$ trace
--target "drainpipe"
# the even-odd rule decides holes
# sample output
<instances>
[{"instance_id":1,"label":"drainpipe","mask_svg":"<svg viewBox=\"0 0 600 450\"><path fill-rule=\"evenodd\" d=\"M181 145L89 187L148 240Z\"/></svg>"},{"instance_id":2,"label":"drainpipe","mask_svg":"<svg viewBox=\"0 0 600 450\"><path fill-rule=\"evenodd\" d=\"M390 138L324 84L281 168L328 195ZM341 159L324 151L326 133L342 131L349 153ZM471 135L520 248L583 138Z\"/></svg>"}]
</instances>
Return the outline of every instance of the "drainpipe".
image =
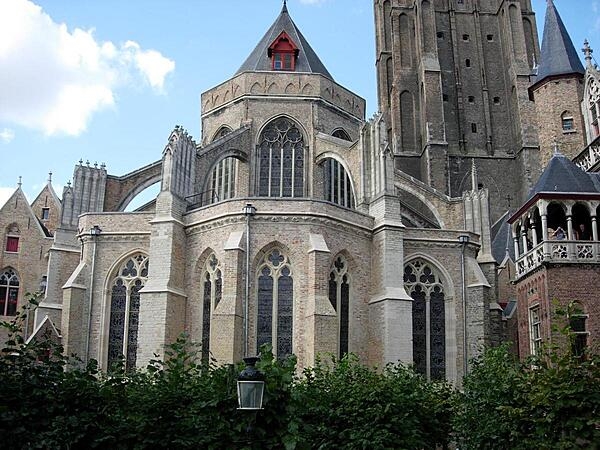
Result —
<instances>
[{"instance_id":1,"label":"drainpipe","mask_svg":"<svg viewBox=\"0 0 600 450\"><path fill-rule=\"evenodd\" d=\"M248 321L249 313L249 295L250 273L250 218L256 214L256 208L251 203L247 203L243 208L242 211L245 217L246 227L245 233L246 235L246 250L245 275L244 311L243 324L244 332L244 357L248 357L248 349L249 319Z\"/></svg>"},{"instance_id":2,"label":"drainpipe","mask_svg":"<svg viewBox=\"0 0 600 450\"><path fill-rule=\"evenodd\" d=\"M463 349L464 353L463 360L463 378L468 373L468 358L467 335L467 316L466 293L466 279L465 256L465 249L470 240L469 235L460 235L458 239L461 245L461 268L462 300L461 304L462 308L463 324Z\"/></svg>"},{"instance_id":3,"label":"drainpipe","mask_svg":"<svg viewBox=\"0 0 600 450\"><path fill-rule=\"evenodd\" d=\"M94 273L95 269L96 250L97 244L97 239L102 231L98 225L94 225L90 230L89 234L93 242L92 253L91 268L90 272L89 293L89 308L87 320L86 347L86 362L90 361L89 360L90 338L91 331L91 327L93 304Z\"/></svg>"}]
</instances>

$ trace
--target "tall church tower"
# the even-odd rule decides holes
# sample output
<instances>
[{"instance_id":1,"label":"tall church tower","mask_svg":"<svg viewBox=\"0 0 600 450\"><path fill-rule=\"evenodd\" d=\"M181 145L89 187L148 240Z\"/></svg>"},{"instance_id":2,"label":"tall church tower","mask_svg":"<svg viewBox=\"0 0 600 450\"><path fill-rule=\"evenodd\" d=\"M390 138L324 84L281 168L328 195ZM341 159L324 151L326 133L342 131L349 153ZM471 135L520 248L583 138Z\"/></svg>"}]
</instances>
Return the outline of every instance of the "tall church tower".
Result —
<instances>
[{"instance_id":1,"label":"tall church tower","mask_svg":"<svg viewBox=\"0 0 600 450\"><path fill-rule=\"evenodd\" d=\"M493 215L496 219L507 206L505 198L509 195L513 198L522 198L537 176L537 137L534 105L528 94L533 68L539 57L535 18L530 0L513 1L487 0L375 0L375 19L379 106L388 125L389 140L393 147L397 168L421 180L436 189L452 196L460 196L467 187L472 158L476 158L480 182L489 188L494 207Z\"/></svg>"},{"instance_id":2,"label":"tall church tower","mask_svg":"<svg viewBox=\"0 0 600 450\"><path fill-rule=\"evenodd\" d=\"M566 29L552 0L549 0L546 12L540 63L535 84L530 88L536 104L540 146L540 160L542 167L545 167L553 155L555 144L558 144L563 154L571 159L575 156L585 147L585 129L580 107L583 97L583 89L584 69Z\"/></svg>"}]
</instances>

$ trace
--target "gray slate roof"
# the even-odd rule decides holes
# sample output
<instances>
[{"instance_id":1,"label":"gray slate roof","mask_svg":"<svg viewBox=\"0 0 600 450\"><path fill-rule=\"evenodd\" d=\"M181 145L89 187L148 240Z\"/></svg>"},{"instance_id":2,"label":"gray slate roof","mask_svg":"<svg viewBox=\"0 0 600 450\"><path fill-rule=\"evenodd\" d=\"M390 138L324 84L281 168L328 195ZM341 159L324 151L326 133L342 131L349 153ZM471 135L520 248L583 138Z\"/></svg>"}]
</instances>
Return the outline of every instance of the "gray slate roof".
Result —
<instances>
[{"instance_id":1,"label":"gray slate roof","mask_svg":"<svg viewBox=\"0 0 600 450\"><path fill-rule=\"evenodd\" d=\"M491 230L492 238L492 242L491 249L492 255L499 265L505 258L507 251L511 260L515 261L514 248L510 225L508 221L514 211L506 211L504 215L493 225Z\"/></svg>"},{"instance_id":2,"label":"gray slate roof","mask_svg":"<svg viewBox=\"0 0 600 450\"><path fill-rule=\"evenodd\" d=\"M548 165L530 192L528 198L531 199L535 194L543 192L559 192L596 193L600 192L597 176L588 173L584 171L563 154L556 152L548 163Z\"/></svg>"},{"instance_id":3,"label":"gray slate roof","mask_svg":"<svg viewBox=\"0 0 600 450\"><path fill-rule=\"evenodd\" d=\"M239 74L246 71L272 71L272 65L271 60L268 56L267 52L269 47L282 31L286 32L298 48L299 52L296 62L295 71L321 74L332 80L333 78L303 35L292 20L284 3L281 13L238 70L235 75Z\"/></svg>"},{"instance_id":4,"label":"gray slate roof","mask_svg":"<svg viewBox=\"0 0 600 450\"><path fill-rule=\"evenodd\" d=\"M573 45L572 41L552 0L549 0L546 12L540 60L537 76L538 82L547 77L577 73L585 74L583 66Z\"/></svg>"}]
</instances>

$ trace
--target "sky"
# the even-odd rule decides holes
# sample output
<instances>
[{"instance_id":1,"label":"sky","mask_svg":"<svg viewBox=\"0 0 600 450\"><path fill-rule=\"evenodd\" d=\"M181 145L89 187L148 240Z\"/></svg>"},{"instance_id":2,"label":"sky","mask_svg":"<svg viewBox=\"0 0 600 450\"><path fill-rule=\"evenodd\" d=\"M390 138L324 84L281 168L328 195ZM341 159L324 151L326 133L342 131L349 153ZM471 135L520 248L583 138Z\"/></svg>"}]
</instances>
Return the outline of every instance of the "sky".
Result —
<instances>
[{"instance_id":1,"label":"sky","mask_svg":"<svg viewBox=\"0 0 600 450\"><path fill-rule=\"evenodd\" d=\"M0 182L0 206L11 195L22 175L22 188L30 201L34 200L52 172L53 185L59 196L78 162L105 163L109 174L121 175L158 160L175 125L182 125L199 142L201 138L199 94L228 79L233 75L278 15L282 5L282 0L35 0L0 0ZM336 81L367 100L367 119L377 111L373 6L373 0L288 0L289 13ZM586 37L600 54L600 0L554 0L577 49ZM532 0L541 40L546 0Z\"/></svg>"}]
</instances>

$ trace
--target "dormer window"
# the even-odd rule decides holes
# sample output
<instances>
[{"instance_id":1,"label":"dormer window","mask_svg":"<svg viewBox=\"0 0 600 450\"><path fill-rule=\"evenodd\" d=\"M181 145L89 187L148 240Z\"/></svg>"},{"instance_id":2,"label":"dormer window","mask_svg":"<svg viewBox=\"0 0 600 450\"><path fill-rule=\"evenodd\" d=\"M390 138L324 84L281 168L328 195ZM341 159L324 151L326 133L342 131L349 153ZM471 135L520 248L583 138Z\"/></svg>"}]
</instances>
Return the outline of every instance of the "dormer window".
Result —
<instances>
[{"instance_id":1,"label":"dormer window","mask_svg":"<svg viewBox=\"0 0 600 450\"><path fill-rule=\"evenodd\" d=\"M291 39L285 32L282 32L273 42L269 47L268 51L268 55L271 59L272 65L272 70L281 71L295 71L295 65L298 53L298 48Z\"/></svg>"}]
</instances>

